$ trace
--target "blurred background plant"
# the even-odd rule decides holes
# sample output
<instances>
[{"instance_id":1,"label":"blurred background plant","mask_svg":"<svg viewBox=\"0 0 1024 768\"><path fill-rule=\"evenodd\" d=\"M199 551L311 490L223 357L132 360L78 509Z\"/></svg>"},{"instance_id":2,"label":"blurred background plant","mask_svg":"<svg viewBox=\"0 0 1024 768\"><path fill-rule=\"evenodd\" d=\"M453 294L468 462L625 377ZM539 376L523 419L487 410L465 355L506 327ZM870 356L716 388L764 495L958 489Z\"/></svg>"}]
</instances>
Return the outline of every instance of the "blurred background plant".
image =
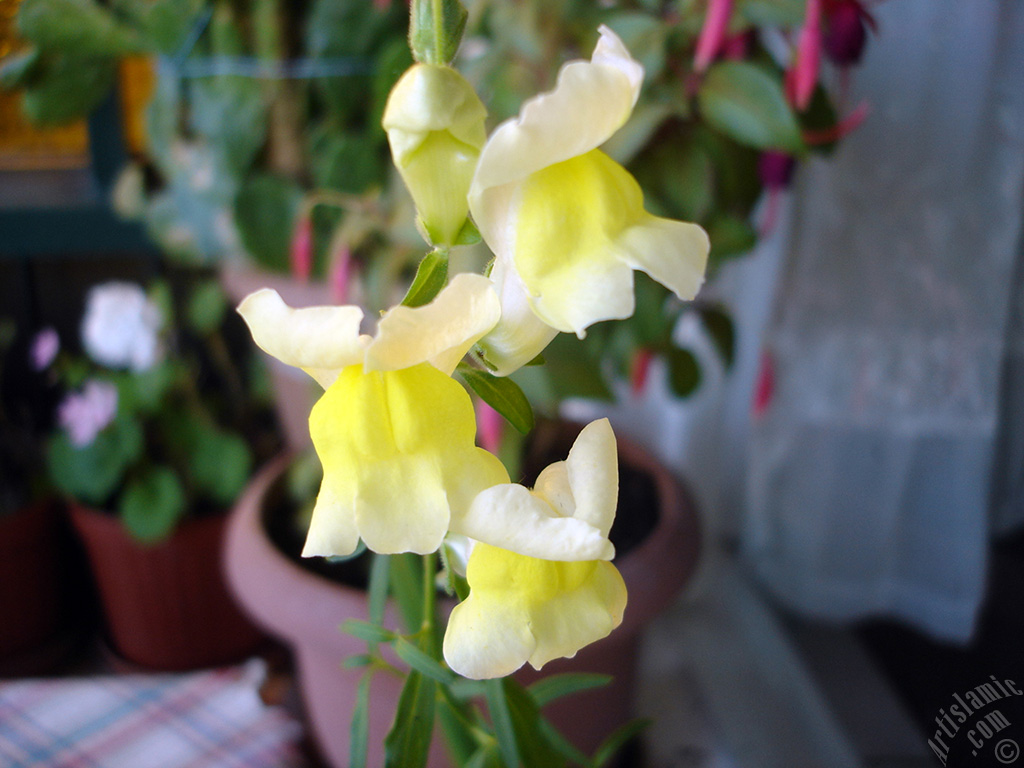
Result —
<instances>
[{"instance_id":1,"label":"blurred background plant","mask_svg":"<svg viewBox=\"0 0 1024 768\"><path fill-rule=\"evenodd\" d=\"M17 26L26 45L3 63L2 85L23 90L26 114L41 123L62 122L92 110L115 84L118 62L126 57L151 56L155 82L145 117L145 152L122 173L114 203L123 215L140 218L168 256L197 263L250 263L305 279L325 279L336 302L355 301L377 311L397 300L423 250L411 225L411 204L391 165L380 120L388 90L411 61L406 40L407 4L388 1L318 0L288 3L272 0L21 0ZM725 262L748 252L774 221L772 200L790 181L794 163L813 153L828 152L866 113L846 104L843 72L860 58L871 19L860 0L554 0L549 3L477 0L469 5L468 34L456 63L491 106L493 124L516 113L525 97L551 87L560 62L583 55L601 22L613 28L645 66L647 83L633 118L605 149L628 167L645 189L647 208L656 214L698 222L708 230L712 244L710 276ZM728 367L734 355L736 330L725 307L702 300L685 306L645 275L637 275L637 311L631 321L595 326L583 343L561 334L535 373L531 395L551 405L569 396L611 398L610 380L627 380L642 390L652 358L664 357L672 392L687 397L701 384L701 363L672 333L685 313L696 317ZM751 218L765 191L769 199L760 223Z\"/></svg>"},{"instance_id":2,"label":"blurred background plant","mask_svg":"<svg viewBox=\"0 0 1024 768\"><path fill-rule=\"evenodd\" d=\"M117 512L132 537L146 544L166 539L185 516L199 517L226 512L248 479L257 459L265 459L278 448L270 427L258 367L239 368L237 355L228 351L225 322L235 320L215 279L176 284L156 280L147 291L135 283L113 282L94 286L89 292L81 328L82 355L72 351L74 340L61 344L52 328L41 333L35 343L41 366L65 392L55 414L58 426L45 447L52 484L80 505Z\"/></svg>"}]
</instances>

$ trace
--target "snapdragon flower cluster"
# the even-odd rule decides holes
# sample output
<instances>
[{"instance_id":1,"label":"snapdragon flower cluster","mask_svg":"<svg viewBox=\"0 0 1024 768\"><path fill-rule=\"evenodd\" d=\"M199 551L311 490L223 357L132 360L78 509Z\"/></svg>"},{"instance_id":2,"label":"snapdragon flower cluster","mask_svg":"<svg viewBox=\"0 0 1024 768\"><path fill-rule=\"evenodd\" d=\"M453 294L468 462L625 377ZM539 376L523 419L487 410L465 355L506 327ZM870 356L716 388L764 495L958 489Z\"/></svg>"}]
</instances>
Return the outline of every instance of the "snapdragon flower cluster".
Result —
<instances>
[{"instance_id":1,"label":"snapdragon flower cluster","mask_svg":"<svg viewBox=\"0 0 1024 768\"><path fill-rule=\"evenodd\" d=\"M311 375L325 390L310 414L310 435L325 470L303 555L351 555L360 540L379 554L432 553L447 542L471 542L465 573L471 593L451 614L443 642L444 659L455 672L477 679L505 676L528 662L537 669L609 634L622 621L627 590L614 564L609 532L615 515L618 483L615 437L606 418L585 426L566 459L544 469L531 490L511 481L500 460L475 444L475 415L469 394L451 375L469 352L495 376L507 376L536 357L559 332L584 333L596 321L629 317L634 309L633 270L643 270L685 300L693 297L702 282L709 247L706 234L696 225L655 217L645 211L639 186L628 172L598 149L627 121L639 94L644 72L612 31L603 26L592 59L563 66L554 90L525 103L520 114L485 137L485 109L467 81L450 66L420 62L394 86L383 117L395 161L415 201L424 237L443 252L459 243L471 220L495 256L489 275L458 274L428 304L393 307L381 317L374 336L360 333L363 311L355 306L289 308L274 291L264 289L246 298L238 308L261 349Z\"/></svg>"}]
</instances>

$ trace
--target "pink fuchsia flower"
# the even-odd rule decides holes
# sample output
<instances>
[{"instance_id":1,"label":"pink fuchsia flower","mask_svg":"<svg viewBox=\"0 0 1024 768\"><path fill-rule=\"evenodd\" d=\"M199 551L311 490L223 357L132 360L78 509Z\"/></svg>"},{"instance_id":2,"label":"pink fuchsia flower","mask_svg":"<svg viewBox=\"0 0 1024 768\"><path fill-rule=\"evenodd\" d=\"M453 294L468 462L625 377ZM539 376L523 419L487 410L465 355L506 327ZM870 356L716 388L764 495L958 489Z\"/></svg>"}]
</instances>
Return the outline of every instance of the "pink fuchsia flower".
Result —
<instances>
[{"instance_id":1,"label":"pink fuchsia flower","mask_svg":"<svg viewBox=\"0 0 1024 768\"><path fill-rule=\"evenodd\" d=\"M726 38L726 34L733 7L733 0L710 0L702 28L696 46L694 61L694 70L698 73L703 73L718 54Z\"/></svg>"},{"instance_id":2,"label":"pink fuchsia flower","mask_svg":"<svg viewBox=\"0 0 1024 768\"><path fill-rule=\"evenodd\" d=\"M787 95L791 103L800 111L805 110L808 106L817 84L820 67L822 44L822 0L807 0L805 20L798 37L796 55L793 65L786 74L786 85Z\"/></svg>"},{"instance_id":3,"label":"pink fuchsia flower","mask_svg":"<svg viewBox=\"0 0 1024 768\"><path fill-rule=\"evenodd\" d=\"M875 22L859 0L826 0L823 43L825 55L836 64L844 67L856 64L862 57L867 35L866 24L875 27Z\"/></svg>"},{"instance_id":4,"label":"pink fuchsia flower","mask_svg":"<svg viewBox=\"0 0 1024 768\"><path fill-rule=\"evenodd\" d=\"M162 352L159 336L163 321L159 308L149 300L142 288L136 284L121 282L110 282L92 288L89 292L81 331L84 348L91 359L100 364L115 369L129 368L137 372L148 370L160 359Z\"/></svg>"},{"instance_id":5,"label":"pink fuchsia flower","mask_svg":"<svg viewBox=\"0 0 1024 768\"><path fill-rule=\"evenodd\" d=\"M87 382L81 391L68 395L59 407L58 416L59 423L66 432L72 445L77 448L84 448L92 443L100 431L110 424L117 412L118 394L116 387L108 382L93 379Z\"/></svg>"},{"instance_id":6,"label":"pink fuchsia flower","mask_svg":"<svg viewBox=\"0 0 1024 768\"><path fill-rule=\"evenodd\" d=\"M31 363L35 371L40 372L49 367L60 350L60 341L56 330L51 327L47 327L38 333L33 340L30 352Z\"/></svg>"}]
</instances>

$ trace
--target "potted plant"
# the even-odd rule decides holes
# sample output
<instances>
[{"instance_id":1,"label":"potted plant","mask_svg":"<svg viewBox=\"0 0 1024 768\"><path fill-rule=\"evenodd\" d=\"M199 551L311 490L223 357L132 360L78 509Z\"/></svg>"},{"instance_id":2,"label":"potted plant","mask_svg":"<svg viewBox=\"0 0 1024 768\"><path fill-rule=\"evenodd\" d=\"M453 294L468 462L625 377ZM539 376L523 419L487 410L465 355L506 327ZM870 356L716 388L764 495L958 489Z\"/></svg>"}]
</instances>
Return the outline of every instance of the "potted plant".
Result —
<instances>
[{"instance_id":1,"label":"potted plant","mask_svg":"<svg viewBox=\"0 0 1024 768\"><path fill-rule=\"evenodd\" d=\"M226 302L216 281L205 279L173 287L169 281L153 283L148 293L136 283L114 282L94 286L88 293L81 329L83 356L64 349L53 364L66 391L57 411L59 428L48 440L46 458L52 484L67 497L71 519L85 547L100 596L112 648L131 662L150 668L187 669L231 661L252 650L261 637L232 603L220 572L219 551L226 513L249 477L255 458L267 454L276 444L251 390L251 378L231 357L223 334Z\"/></svg>"},{"instance_id":2,"label":"potted plant","mask_svg":"<svg viewBox=\"0 0 1024 768\"><path fill-rule=\"evenodd\" d=\"M42 674L63 659L75 644L77 624L85 617L72 588L77 563L61 518L46 490L44 466L38 435L45 428L55 392L45 372L56 353L56 338L52 330L43 331L33 342L29 333L18 333L13 320L0 321L0 570L0 674Z\"/></svg>"}]
</instances>

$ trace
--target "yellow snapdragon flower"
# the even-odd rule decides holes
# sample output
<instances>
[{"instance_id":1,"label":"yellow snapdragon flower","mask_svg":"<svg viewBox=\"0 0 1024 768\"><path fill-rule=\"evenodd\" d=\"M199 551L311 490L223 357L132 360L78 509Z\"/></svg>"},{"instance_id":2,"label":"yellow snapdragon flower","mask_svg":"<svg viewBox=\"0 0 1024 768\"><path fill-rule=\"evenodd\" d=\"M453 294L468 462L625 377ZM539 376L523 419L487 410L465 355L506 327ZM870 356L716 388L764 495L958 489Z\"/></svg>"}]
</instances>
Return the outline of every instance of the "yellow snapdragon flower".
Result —
<instances>
[{"instance_id":1,"label":"yellow snapdragon flower","mask_svg":"<svg viewBox=\"0 0 1024 768\"><path fill-rule=\"evenodd\" d=\"M265 289L248 296L238 308L257 344L271 355L312 375L326 390L310 414L310 433L324 469L324 478L315 505L303 556L352 554L360 537L371 550L382 553L433 552L439 547L453 514L463 514L479 491L509 480L499 459L475 445L475 414L468 394L450 375L467 350L498 321L500 307L488 280L478 275L460 274L429 304L419 308L395 307L381 317L375 337L358 334L363 311L351 306L292 309L274 291Z\"/></svg>"},{"instance_id":2,"label":"yellow snapdragon flower","mask_svg":"<svg viewBox=\"0 0 1024 768\"><path fill-rule=\"evenodd\" d=\"M614 518L618 485L614 435L606 418L584 428L566 459L543 470L532 492L518 485L505 484L480 492L460 526L469 535L499 542L500 546L477 542L469 555L466 575L471 591L469 597L452 611L443 643L444 658L453 670L475 680L509 675L528 661L537 670L553 658L572 657L581 648L608 635L621 622L626 603L626 587L617 569L603 558L610 558L614 551L607 537Z\"/></svg>"},{"instance_id":3,"label":"yellow snapdragon flower","mask_svg":"<svg viewBox=\"0 0 1024 768\"><path fill-rule=\"evenodd\" d=\"M518 117L499 125L483 148L469 192L469 207L479 231L497 257L491 275L502 300L502 320L481 344L499 375L510 373L536 356L558 332L573 332L582 337L589 325L602 320L628 317L634 312L633 269L642 270L685 300L693 297L702 283L709 247L707 235L699 226L653 216L644 210L642 192L634 177L598 149L627 121L637 100L644 72L612 31L604 26L591 60L570 62L561 69L556 88L525 103Z\"/></svg>"},{"instance_id":4,"label":"yellow snapdragon flower","mask_svg":"<svg viewBox=\"0 0 1024 768\"><path fill-rule=\"evenodd\" d=\"M387 133L394 161L415 203L423 227L433 244L447 246L454 244L468 214L467 194L480 152L486 138L485 126L486 110L470 84L456 71L449 66L418 63L405 72L389 94L382 122Z\"/></svg>"}]
</instances>

